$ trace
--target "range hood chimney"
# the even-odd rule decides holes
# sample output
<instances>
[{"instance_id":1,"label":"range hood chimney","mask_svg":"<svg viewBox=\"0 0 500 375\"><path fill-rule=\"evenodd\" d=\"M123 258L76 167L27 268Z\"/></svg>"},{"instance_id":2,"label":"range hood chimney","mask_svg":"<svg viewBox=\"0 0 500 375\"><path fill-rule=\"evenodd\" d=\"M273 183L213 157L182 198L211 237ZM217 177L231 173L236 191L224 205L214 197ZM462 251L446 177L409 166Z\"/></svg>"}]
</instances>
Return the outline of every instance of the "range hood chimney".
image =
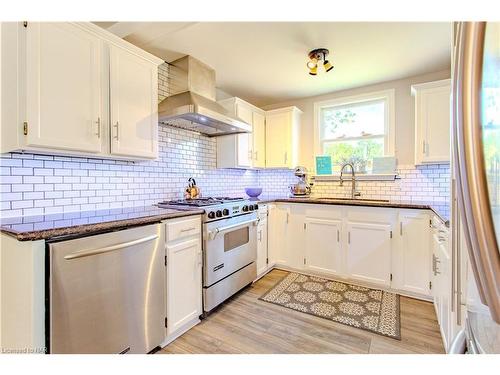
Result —
<instances>
[{"instance_id":1,"label":"range hood chimney","mask_svg":"<svg viewBox=\"0 0 500 375\"><path fill-rule=\"evenodd\" d=\"M251 126L228 111L216 102L215 71L200 61L189 55L170 63L169 76L169 86L170 95L159 103L158 114L160 124L164 124L204 134L210 137L225 135L251 132Z\"/></svg>"}]
</instances>

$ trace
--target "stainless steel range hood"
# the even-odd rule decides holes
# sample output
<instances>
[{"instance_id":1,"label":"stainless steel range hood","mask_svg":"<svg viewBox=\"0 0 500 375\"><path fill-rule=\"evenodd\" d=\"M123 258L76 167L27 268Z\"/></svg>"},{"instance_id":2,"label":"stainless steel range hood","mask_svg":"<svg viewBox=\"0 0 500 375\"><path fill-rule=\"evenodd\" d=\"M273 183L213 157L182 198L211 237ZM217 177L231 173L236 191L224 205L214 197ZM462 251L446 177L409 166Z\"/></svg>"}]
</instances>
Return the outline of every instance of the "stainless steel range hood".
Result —
<instances>
[{"instance_id":1,"label":"stainless steel range hood","mask_svg":"<svg viewBox=\"0 0 500 375\"><path fill-rule=\"evenodd\" d=\"M216 102L215 77L215 71L198 60L190 56L186 56L171 63L169 71L169 87L170 95L159 104L158 114L160 123L204 134L210 137L232 134L252 132L251 126L228 111Z\"/></svg>"}]
</instances>

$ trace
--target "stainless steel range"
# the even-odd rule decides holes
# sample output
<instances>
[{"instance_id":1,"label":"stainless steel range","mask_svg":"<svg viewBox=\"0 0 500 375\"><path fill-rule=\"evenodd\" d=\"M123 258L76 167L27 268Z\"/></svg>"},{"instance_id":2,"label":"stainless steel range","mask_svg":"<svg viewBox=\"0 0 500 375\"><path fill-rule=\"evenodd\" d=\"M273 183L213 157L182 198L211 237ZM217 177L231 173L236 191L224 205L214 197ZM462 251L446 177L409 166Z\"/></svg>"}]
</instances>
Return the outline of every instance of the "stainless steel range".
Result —
<instances>
[{"instance_id":1,"label":"stainless steel range","mask_svg":"<svg viewBox=\"0 0 500 375\"><path fill-rule=\"evenodd\" d=\"M179 200L158 203L160 207L189 207L204 208L205 212L202 219L203 225L203 299L204 311L208 312L232 295L255 280L257 273L256 269L258 209L258 205L243 198L202 198L190 200Z\"/></svg>"}]
</instances>

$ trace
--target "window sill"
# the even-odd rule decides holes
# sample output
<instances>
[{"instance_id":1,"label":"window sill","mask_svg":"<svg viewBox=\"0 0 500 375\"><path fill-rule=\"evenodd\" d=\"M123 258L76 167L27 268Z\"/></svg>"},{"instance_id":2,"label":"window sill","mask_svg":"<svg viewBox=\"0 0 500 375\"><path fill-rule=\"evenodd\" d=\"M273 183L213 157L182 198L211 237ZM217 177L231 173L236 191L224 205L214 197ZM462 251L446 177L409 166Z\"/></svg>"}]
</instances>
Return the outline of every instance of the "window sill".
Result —
<instances>
[{"instance_id":1,"label":"window sill","mask_svg":"<svg viewBox=\"0 0 500 375\"><path fill-rule=\"evenodd\" d=\"M383 174L372 174L368 173L366 174L356 174L356 181L393 181L400 178L399 174L395 173ZM331 175L317 175L311 177L315 181L340 181L340 174L333 174ZM352 179L351 175L348 173L343 176L343 180L347 180L348 181Z\"/></svg>"}]
</instances>

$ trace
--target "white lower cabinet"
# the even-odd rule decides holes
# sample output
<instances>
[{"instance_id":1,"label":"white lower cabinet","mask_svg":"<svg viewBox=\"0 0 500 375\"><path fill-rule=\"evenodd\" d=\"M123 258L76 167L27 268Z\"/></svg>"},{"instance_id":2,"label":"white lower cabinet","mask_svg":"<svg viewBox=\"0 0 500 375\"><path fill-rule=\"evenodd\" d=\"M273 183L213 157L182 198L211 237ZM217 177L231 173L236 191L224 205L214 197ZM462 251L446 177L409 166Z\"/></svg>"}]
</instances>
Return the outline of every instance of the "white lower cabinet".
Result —
<instances>
[{"instance_id":1,"label":"white lower cabinet","mask_svg":"<svg viewBox=\"0 0 500 375\"><path fill-rule=\"evenodd\" d=\"M259 206L259 218L260 220L257 229L257 277L259 277L266 273L268 269L268 227L267 210L267 206Z\"/></svg>"},{"instance_id":2,"label":"white lower cabinet","mask_svg":"<svg viewBox=\"0 0 500 375\"><path fill-rule=\"evenodd\" d=\"M401 210L399 216L399 228L398 232L399 244L394 250L393 259L393 288L394 288L421 295L430 296L431 287L430 280L431 253L429 247L429 223L430 217L429 213L417 210Z\"/></svg>"},{"instance_id":3,"label":"white lower cabinet","mask_svg":"<svg viewBox=\"0 0 500 375\"><path fill-rule=\"evenodd\" d=\"M347 246L346 257L347 275L350 279L357 280L389 287L390 287L392 234L390 224L381 224L357 222L347 222Z\"/></svg>"},{"instance_id":4,"label":"white lower cabinet","mask_svg":"<svg viewBox=\"0 0 500 375\"><path fill-rule=\"evenodd\" d=\"M273 204L268 206L269 213L268 220L268 250L269 266L273 266L276 264L286 265L288 257L287 257L288 231L288 227L289 207L282 205L277 205Z\"/></svg>"},{"instance_id":5,"label":"white lower cabinet","mask_svg":"<svg viewBox=\"0 0 500 375\"><path fill-rule=\"evenodd\" d=\"M167 320L167 342L171 341L199 322L199 317L202 313L202 265L201 222L200 217L192 218L169 219L166 223L167 234L166 249Z\"/></svg>"},{"instance_id":6,"label":"white lower cabinet","mask_svg":"<svg viewBox=\"0 0 500 375\"><path fill-rule=\"evenodd\" d=\"M286 227L287 235L287 243L284 258L288 266L294 269L303 269L305 264L305 256L304 252L305 244L304 228L305 214L305 208L303 204L291 204L288 209L287 222L286 220L287 229Z\"/></svg>"},{"instance_id":7,"label":"white lower cabinet","mask_svg":"<svg viewBox=\"0 0 500 375\"><path fill-rule=\"evenodd\" d=\"M263 262L259 263L261 267L259 273L275 266L293 270L343 279L394 290L400 293L430 300L430 281L431 258L429 244L429 220L430 214L428 210L368 207L338 206L332 205L275 203L269 204L268 233L268 247L267 252L269 261L266 269Z\"/></svg>"},{"instance_id":8,"label":"white lower cabinet","mask_svg":"<svg viewBox=\"0 0 500 375\"><path fill-rule=\"evenodd\" d=\"M432 239L432 294L437 317L440 328L444 346L446 351L448 351L452 335L451 300L452 296L451 287L451 258L449 249L448 234L446 229L439 225L433 228Z\"/></svg>"},{"instance_id":9,"label":"white lower cabinet","mask_svg":"<svg viewBox=\"0 0 500 375\"><path fill-rule=\"evenodd\" d=\"M317 272L334 275L340 275L342 266L342 251L341 240L342 222L338 220L305 217L305 268L313 272Z\"/></svg>"}]
</instances>

